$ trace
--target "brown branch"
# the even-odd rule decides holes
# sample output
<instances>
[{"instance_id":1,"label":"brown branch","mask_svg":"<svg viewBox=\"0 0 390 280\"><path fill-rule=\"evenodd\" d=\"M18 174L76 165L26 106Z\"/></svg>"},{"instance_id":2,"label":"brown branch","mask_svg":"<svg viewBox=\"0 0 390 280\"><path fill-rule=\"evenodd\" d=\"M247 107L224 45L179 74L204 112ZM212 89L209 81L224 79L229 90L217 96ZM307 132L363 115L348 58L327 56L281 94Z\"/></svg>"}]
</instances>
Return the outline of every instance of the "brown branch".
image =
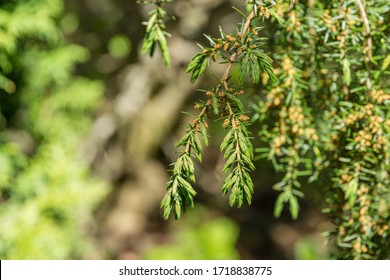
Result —
<instances>
[{"instance_id":1,"label":"brown branch","mask_svg":"<svg viewBox=\"0 0 390 280\"><path fill-rule=\"evenodd\" d=\"M367 63L370 65L372 58L372 41L371 34L370 25L365 9L363 2L360 0L356 0L357 5L359 6L361 17L363 21L367 38L367 44L366 48L367 52L367 57L368 59Z\"/></svg>"},{"instance_id":2,"label":"brown branch","mask_svg":"<svg viewBox=\"0 0 390 280\"><path fill-rule=\"evenodd\" d=\"M228 78L233 65L237 57L237 52L236 52L229 58L229 62L227 67L221 79L221 81L227 90L228 87L227 82ZM238 138L236 121L235 118L234 113L229 103L230 102L227 103L231 124L232 122L232 127L234 132L234 136L236 141L236 150L240 150L239 142ZM252 20L255 16L255 13L253 9L246 19L246 21L243 27L241 34L242 35L246 34L250 26ZM239 152L237 153L237 157L238 163L241 159L241 156Z\"/></svg>"},{"instance_id":3,"label":"brown branch","mask_svg":"<svg viewBox=\"0 0 390 280\"><path fill-rule=\"evenodd\" d=\"M236 51L229 59L229 63L221 79L221 81L225 87L226 88L228 88L227 83L228 82L226 82L228 78L232 67L237 57L237 53ZM245 23L242 31L242 35L244 35L248 30L251 22L255 15L254 10L252 10L250 14L248 16Z\"/></svg>"}]
</instances>

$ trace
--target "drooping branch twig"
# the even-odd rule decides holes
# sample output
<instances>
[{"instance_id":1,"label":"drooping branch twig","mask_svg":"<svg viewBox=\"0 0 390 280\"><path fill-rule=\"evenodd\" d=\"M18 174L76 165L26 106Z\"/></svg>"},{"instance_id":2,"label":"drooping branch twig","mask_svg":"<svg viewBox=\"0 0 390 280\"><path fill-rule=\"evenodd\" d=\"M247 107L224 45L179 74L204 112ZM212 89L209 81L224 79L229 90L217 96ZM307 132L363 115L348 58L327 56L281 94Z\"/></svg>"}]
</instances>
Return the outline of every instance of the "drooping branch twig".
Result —
<instances>
[{"instance_id":1,"label":"drooping branch twig","mask_svg":"<svg viewBox=\"0 0 390 280\"><path fill-rule=\"evenodd\" d=\"M371 70L372 52L372 41L370 25L364 5L362 1L363 0L356 0L356 2L359 7L361 18L363 22L365 29L365 34L367 38L367 45L365 49L366 53L367 51L366 62L369 70ZM371 86L369 83L369 88L371 88Z\"/></svg>"},{"instance_id":2,"label":"drooping branch twig","mask_svg":"<svg viewBox=\"0 0 390 280\"><path fill-rule=\"evenodd\" d=\"M237 57L237 52L230 57L228 65L221 79L221 81L226 88L227 88L227 84L226 82L228 78L233 65ZM244 35L247 31L249 27L251 22L255 15L254 10L252 10L250 14L248 16L242 30L242 35Z\"/></svg>"}]
</instances>

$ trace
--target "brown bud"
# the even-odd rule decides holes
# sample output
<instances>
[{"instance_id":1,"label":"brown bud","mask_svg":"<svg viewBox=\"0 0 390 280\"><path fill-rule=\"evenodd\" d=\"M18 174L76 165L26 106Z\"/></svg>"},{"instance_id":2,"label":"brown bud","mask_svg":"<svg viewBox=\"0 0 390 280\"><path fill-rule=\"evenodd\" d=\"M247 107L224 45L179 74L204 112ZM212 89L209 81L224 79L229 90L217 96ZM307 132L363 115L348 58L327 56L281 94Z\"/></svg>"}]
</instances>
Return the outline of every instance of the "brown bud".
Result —
<instances>
[{"instance_id":1,"label":"brown bud","mask_svg":"<svg viewBox=\"0 0 390 280\"><path fill-rule=\"evenodd\" d=\"M249 117L245 115L240 115L239 118L239 120L245 122L249 120Z\"/></svg>"},{"instance_id":2,"label":"brown bud","mask_svg":"<svg viewBox=\"0 0 390 280\"><path fill-rule=\"evenodd\" d=\"M222 125L224 129L225 128L228 127L230 124L230 119L228 118L229 119L225 119Z\"/></svg>"},{"instance_id":3,"label":"brown bud","mask_svg":"<svg viewBox=\"0 0 390 280\"><path fill-rule=\"evenodd\" d=\"M197 109L198 110L202 108L201 104L198 103L194 105L194 109Z\"/></svg>"}]
</instances>

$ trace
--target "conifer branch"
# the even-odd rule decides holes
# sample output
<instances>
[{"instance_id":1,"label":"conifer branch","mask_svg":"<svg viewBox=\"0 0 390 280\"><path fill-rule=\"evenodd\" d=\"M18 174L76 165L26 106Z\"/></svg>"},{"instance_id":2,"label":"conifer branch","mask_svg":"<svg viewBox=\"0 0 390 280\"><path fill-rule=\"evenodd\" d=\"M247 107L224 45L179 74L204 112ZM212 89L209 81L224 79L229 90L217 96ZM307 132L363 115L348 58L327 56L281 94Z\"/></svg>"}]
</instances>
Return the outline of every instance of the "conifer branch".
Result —
<instances>
[{"instance_id":1,"label":"conifer branch","mask_svg":"<svg viewBox=\"0 0 390 280\"><path fill-rule=\"evenodd\" d=\"M199 131L202 135L206 146L207 143L206 127L202 125L204 117L211 108L215 115L221 114L229 116L225 120L223 127L229 130L220 148L224 153L224 158L228 158L222 172L229 174L225 179L222 189L224 194L230 192L230 206L236 205L240 207L245 199L250 204L253 191L253 183L248 173L249 170L254 170L253 159L253 150L246 127L246 122L250 119L244 113L244 108L238 96L245 92L239 88L228 84L230 73L234 64L239 62L241 71L241 83L244 75L251 75L254 82L259 82L260 69L264 69L273 80L274 76L272 69L272 60L260 50L261 42L255 27L251 27L251 23L254 18L263 14L256 12L254 7L246 18L236 35L227 35L220 30L221 38L215 39L205 36L210 42L211 48L202 48L202 52L194 56L187 68L186 73L191 73L191 78L193 82L203 74L209 65L210 61L215 61L219 56L227 62L227 66L217 86L210 90L205 91L207 96L207 103L194 106L201 111L188 127L186 134L175 146L183 146L184 150L174 165L173 173L167 187L167 192L160 207L164 208L164 218L168 218L172 208L177 220L180 216L180 212L185 210L186 205L193 206L193 197L196 193L188 185L195 180L192 169L193 165L191 157L193 152L196 158L201 162L201 148L196 136ZM183 166L182 162L188 163L191 167ZM228 55L222 54L222 52L228 53Z\"/></svg>"}]
</instances>

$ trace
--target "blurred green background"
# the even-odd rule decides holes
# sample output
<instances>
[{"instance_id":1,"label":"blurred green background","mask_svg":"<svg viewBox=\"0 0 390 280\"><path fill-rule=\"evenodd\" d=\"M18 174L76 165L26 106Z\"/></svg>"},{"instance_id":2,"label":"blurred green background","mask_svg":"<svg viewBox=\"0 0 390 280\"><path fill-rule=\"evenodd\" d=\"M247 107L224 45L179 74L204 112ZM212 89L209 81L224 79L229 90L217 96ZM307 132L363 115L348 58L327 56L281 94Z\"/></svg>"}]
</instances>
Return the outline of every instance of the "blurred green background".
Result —
<instances>
[{"instance_id":1,"label":"blurred green background","mask_svg":"<svg viewBox=\"0 0 390 280\"><path fill-rule=\"evenodd\" d=\"M203 163L197 166L198 175L196 207L187 212L180 221L164 221L159 207L169 175L169 165L175 158L174 144L183 132L182 124L192 118L181 111L192 112L193 102L199 98L196 88L206 88L213 78L207 75L197 85L192 85L184 71L189 60L198 50L196 42L205 43L204 33L217 37L219 24L228 32L234 30L240 16L230 5L242 7L242 1L212 0L177 0L166 9L177 19L168 21L168 28L173 35L169 42L173 65L166 69L158 51L153 58L139 56L139 51L145 29L141 23L147 19L149 7L132 0L7 0L0 3L0 259L322 259L327 257L327 248L320 234L331 226L320 211L321 207L310 200L317 192L306 190L308 198L302 202L301 217L293 222L287 212L279 219L273 218L273 208L276 195L271 186L279 179L268 162L257 161L257 170L253 175L256 189L253 205L237 209L228 207L227 198L221 195L220 186L223 178L219 171L223 162L218 150L218 143L224 132L217 124L211 126L212 142L205 150ZM213 71L218 74L223 70L223 66L213 65Z\"/></svg>"}]
</instances>

